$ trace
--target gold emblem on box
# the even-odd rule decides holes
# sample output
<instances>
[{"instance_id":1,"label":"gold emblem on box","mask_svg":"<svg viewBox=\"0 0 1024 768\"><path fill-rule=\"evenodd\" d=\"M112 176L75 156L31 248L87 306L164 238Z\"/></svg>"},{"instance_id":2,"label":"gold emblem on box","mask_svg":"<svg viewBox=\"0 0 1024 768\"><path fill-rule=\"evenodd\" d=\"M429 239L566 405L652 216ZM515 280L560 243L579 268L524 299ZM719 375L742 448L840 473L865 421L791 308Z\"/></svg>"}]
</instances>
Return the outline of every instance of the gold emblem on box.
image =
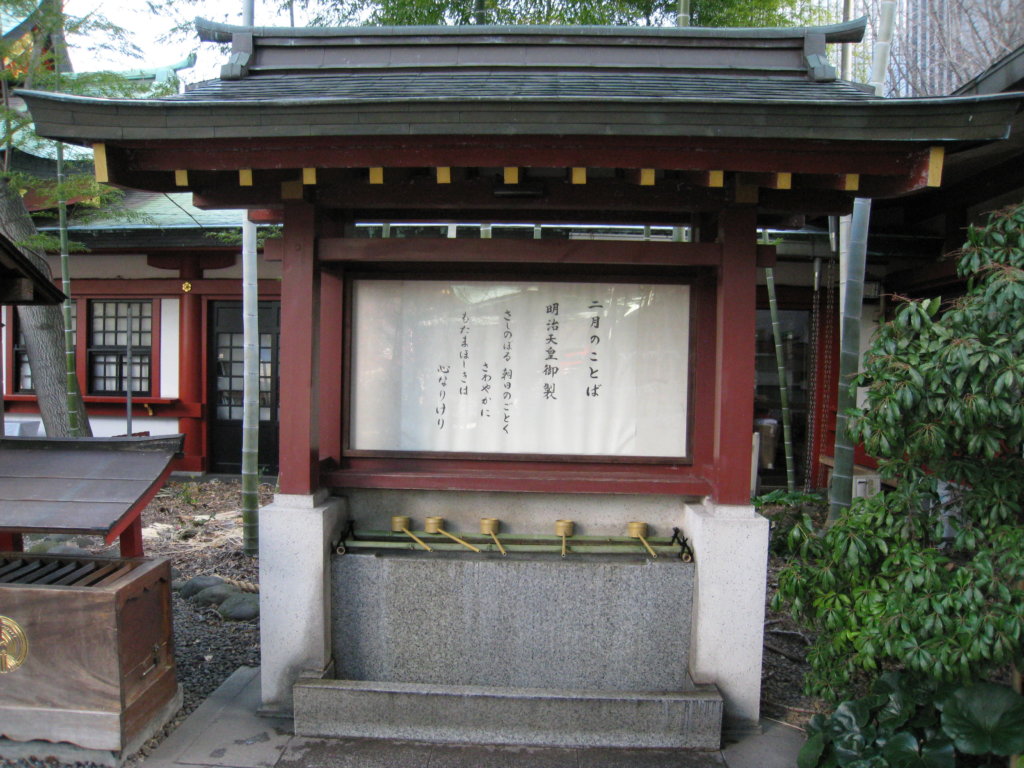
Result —
<instances>
[{"instance_id":1,"label":"gold emblem on box","mask_svg":"<svg viewBox=\"0 0 1024 768\"><path fill-rule=\"evenodd\" d=\"M0 674L11 672L15 670L23 664L28 654L29 645L27 635L19 624L10 618L0 615Z\"/></svg>"}]
</instances>

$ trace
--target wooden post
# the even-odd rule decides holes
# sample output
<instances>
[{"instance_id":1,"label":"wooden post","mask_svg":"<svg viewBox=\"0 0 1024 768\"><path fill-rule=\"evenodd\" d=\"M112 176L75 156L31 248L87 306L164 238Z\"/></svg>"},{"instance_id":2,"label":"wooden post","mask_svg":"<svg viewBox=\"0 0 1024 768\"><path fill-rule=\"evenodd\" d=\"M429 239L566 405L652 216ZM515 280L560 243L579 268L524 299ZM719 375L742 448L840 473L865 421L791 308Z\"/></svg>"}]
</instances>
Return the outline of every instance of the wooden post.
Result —
<instances>
[{"instance_id":1,"label":"wooden post","mask_svg":"<svg viewBox=\"0 0 1024 768\"><path fill-rule=\"evenodd\" d=\"M184 436L183 452L184 456L177 465L178 469L197 472L205 470L204 422L203 415L204 391L202 349L203 330L202 301L201 296L191 290L191 283L201 279L203 274L198 255L183 255L179 273L181 282L179 332L179 396L182 403L189 411L189 415L179 418L179 429Z\"/></svg>"},{"instance_id":2,"label":"wooden post","mask_svg":"<svg viewBox=\"0 0 1024 768\"><path fill-rule=\"evenodd\" d=\"M752 207L733 207L721 212L718 238L723 246L722 265L718 275L716 310L716 374L714 456L716 471L716 502L722 504L750 504L750 472L754 385L756 312L756 210Z\"/></svg>"},{"instance_id":3,"label":"wooden post","mask_svg":"<svg viewBox=\"0 0 1024 768\"><path fill-rule=\"evenodd\" d=\"M315 208L303 202L289 202L284 205L283 252L281 306L280 360L281 366L279 487L282 494L310 495L317 490L319 483L319 434L318 429L320 358L319 326L320 322L320 276L315 253Z\"/></svg>"}]
</instances>

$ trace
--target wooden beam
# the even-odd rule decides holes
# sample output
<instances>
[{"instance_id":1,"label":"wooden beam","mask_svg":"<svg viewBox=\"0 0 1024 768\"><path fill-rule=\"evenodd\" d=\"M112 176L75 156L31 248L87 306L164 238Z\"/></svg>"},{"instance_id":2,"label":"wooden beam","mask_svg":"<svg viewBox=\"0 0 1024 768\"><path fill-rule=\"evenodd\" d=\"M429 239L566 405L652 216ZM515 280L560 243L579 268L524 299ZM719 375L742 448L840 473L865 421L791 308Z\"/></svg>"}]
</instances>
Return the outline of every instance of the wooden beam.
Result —
<instances>
[{"instance_id":1,"label":"wooden beam","mask_svg":"<svg viewBox=\"0 0 1024 768\"><path fill-rule=\"evenodd\" d=\"M503 168L503 183L509 185L515 185L519 183L520 179L520 168L513 166L508 166Z\"/></svg>"},{"instance_id":2,"label":"wooden beam","mask_svg":"<svg viewBox=\"0 0 1024 768\"><path fill-rule=\"evenodd\" d=\"M605 167L703 171L777 172L780 167L794 174L835 174L852 173L894 175L906 172L908 159L929 148L913 142L841 142L776 139L745 140L709 137L680 142L678 138L657 136L622 138L598 136L505 137L487 136L457 136L425 137L412 143L405 137L312 137L300 143L290 140L267 138L242 142L213 139L197 142L177 140L148 144L144 142L120 142L114 147L108 145L108 151L130 151L132 172L169 171L184 167L194 170L280 169L312 167L323 168L353 168L494 167L497 156L506 167L568 168L588 166L598 156Z\"/></svg>"},{"instance_id":3,"label":"wooden beam","mask_svg":"<svg viewBox=\"0 0 1024 768\"><path fill-rule=\"evenodd\" d=\"M301 180L293 180L282 182L280 186L280 200L299 200L303 199L304 195L303 185Z\"/></svg>"},{"instance_id":4,"label":"wooden beam","mask_svg":"<svg viewBox=\"0 0 1024 768\"><path fill-rule=\"evenodd\" d=\"M94 159L94 169L95 179L97 183L109 183L109 174L107 161L106 146L104 143L93 143Z\"/></svg>"},{"instance_id":5,"label":"wooden beam","mask_svg":"<svg viewBox=\"0 0 1024 768\"><path fill-rule=\"evenodd\" d=\"M753 185L737 183L735 190L735 202L738 204L757 204L759 200L759 188Z\"/></svg>"},{"instance_id":6,"label":"wooden beam","mask_svg":"<svg viewBox=\"0 0 1024 768\"><path fill-rule=\"evenodd\" d=\"M629 265L655 267L719 267L722 257L722 245L714 243L533 240L529 241L497 239L454 239L411 238L405 239L344 238L322 238L318 238L318 259L323 262L369 263L395 262L404 263L469 262L515 264Z\"/></svg>"},{"instance_id":7,"label":"wooden beam","mask_svg":"<svg viewBox=\"0 0 1024 768\"><path fill-rule=\"evenodd\" d=\"M438 166L436 169L436 180L438 184L451 184L451 168L447 166Z\"/></svg>"},{"instance_id":8,"label":"wooden beam","mask_svg":"<svg viewBox=\"0 0 1024 768\"><path fill-rule=\"evenodd\" d=\"M587 182L587 167L572 167L570 177L572 185L585 185Z\"/></svg>"},{"instance_id":9,"label":"wooden beam","mask_svg":"<svg viewBox=\"0 0 1024 768\"><path fill-rule=\"evenodd\" d=\"M175 185L179 187L184 187L188 186L188 172L189 171L185 170L178 169L174 171Z\"/></svg>"},{"instance_id":10,"label":"wooden beam","mask_svg":"<svg viewBox=\"0 0 1024 768\"><path fill-rule=\"evenodd\" d=\"M252 169L244 168L239 170L239 185L245 187L249 187L253 186L253 174Z\"/></svg>"},{"instance_id":11,"label":"wooden beam","mask_svg":"<svg viewBox=\"0 0 1024 768\"><path fill-rule=\"evenodd\" d=\"M302 170L302 183L305 185L315 185L317 182L317 169L314 167L304 167Z\"/></svg>"},{"instance_id":12,"label":"wooden beam","mask_svg":"<svg viewBox=\"0 0 1024 768\"><path fill-rule=\"evenodd\" d=\"M930 147L928 163L927 187L937 187L941 186L944 161L944 147L940 146Z\"/></svg>"},{"instance_id":13,"label":"wooden beam","mask_svg":"<svg viewBox=\"0 0 1024 768\"><path fill-rule=\"evenodd\" d=\"M382 185L384 182L384 170L382 166L374 166L369 168L369 183L372 185Z\"/></svg>"}]
</instances>

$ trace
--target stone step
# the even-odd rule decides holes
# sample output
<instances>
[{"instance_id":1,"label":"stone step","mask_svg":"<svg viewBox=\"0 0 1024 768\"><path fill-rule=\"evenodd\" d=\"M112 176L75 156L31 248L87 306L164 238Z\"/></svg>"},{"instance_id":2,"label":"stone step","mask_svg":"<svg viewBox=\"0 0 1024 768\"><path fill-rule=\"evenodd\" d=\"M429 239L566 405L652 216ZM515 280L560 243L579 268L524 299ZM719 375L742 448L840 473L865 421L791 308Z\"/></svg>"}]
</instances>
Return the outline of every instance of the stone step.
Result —
<instances>
[{"instance_id":1,"label":"stone step","mask_svg":"<svg viewBox=\"0 0 1024 768\"><path fill-rule=\"evenodd\" d=\"M378 738L463 743L579 747L610 747L720 749L723 700L713 685L696 686L693 690L675 692L608 691L472 686L446 686L429 684L321 679L300 679L293 688L295 734L305 736Z\"/></svg>"}]
</instances>

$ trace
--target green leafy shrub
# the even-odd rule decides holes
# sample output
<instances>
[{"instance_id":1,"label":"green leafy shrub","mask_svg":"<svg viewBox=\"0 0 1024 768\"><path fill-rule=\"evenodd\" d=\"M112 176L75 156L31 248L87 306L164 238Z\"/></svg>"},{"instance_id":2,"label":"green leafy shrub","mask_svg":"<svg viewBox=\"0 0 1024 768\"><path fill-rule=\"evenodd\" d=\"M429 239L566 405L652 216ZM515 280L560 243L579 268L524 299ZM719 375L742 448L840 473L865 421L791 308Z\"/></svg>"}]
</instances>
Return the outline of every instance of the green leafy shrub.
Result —
<instances>
[{"instance_id":1,"label":"green leafy shrub","mask_svg":"<svg viewBox=\"0 0 1024 768\"><path fill-rule=\"evenodd\" d=\"M882 474L896 482L896 489L856 503L823 533L802 520L789 531L790 546L799 554L781 574L774 607L785 607L819 633L809 652L808 691L834 700L849 694L886 669L901 668L921 680L967 681L988 679L1002 665L1021 662L1024 637L1024 313L1024 205L994 213L984 227L970 229L958 269L967 280L967 293L942 312L938 300L905 302L875 336L857 384L867 387L865 407L852 413L852 432L879 461Z\"/></svg>"},{"instance_id":2,"label":"green leafy shrub","mask_svg":"<svg viewBox=\"0 0 1024 768\"><path fill-rule=\"evenodd\" d=\"M770 521L770 551L778 555L787 555L792 553L790 549L790 532L799 524L806 528L812 525L823 523L827 514L827 503L822 494L778 489L756 497L752 501L756 509Z\"/></svg>"},{"instance_id":3,"label":"green leafy shrub","mask_svg":"<svg viewBox=\"0 0 1024 768\"><path fill-rule=\"evenodd\" d=\"M956 768L958 753L977 756L1008 755L1024 750L1024 697L1003 685L980 683L957 687L929 682L920 683L891 671L881 676L866 697L842 702L830 716L816 715L808 726L809 737L798 757L798 768L830 768L835 766L858 768Z\"/></svg>"}]
</instances>

